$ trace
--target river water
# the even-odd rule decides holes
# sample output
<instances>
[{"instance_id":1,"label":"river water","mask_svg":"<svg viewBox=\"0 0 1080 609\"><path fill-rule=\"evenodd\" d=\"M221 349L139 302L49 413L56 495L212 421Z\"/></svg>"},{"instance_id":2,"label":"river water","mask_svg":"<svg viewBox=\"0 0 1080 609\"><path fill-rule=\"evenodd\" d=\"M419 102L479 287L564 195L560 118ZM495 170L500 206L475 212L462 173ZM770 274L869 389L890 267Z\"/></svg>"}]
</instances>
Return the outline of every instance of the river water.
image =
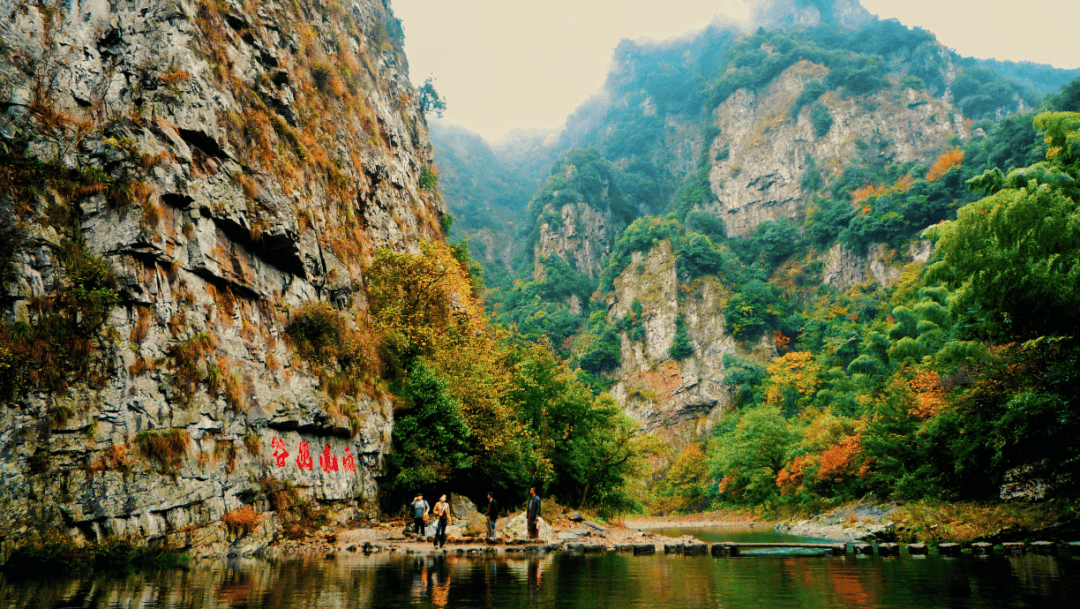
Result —
<instances>
[{"instance_id":1,"label":"river water","mask_svg":"<svg viewBox=\"0 0 1080 609\"><path fill-rule=\"evenodd\" d=\"M227 607L264 608L488 607L493 608L559 607L621 609L667 607L704 608L844 608L867 607L926 608L1071 607L1080 597L1080 559L1030 555L1019 557L909 557L825 557L787 554L771 550L762 554L735 558L670 555L637 556L613 553L590 555L555 553L540 557L522 554L480 555L387 553L284 560L237 559L195 563L186 568L149 573L76 577L50 576L21 580L0 574L0 607L181 608ZM684 529L670 533L679 535L689 532L706 541L789 541L799 539L772 533L739 533Z\"/></svg>"}]
</instances>

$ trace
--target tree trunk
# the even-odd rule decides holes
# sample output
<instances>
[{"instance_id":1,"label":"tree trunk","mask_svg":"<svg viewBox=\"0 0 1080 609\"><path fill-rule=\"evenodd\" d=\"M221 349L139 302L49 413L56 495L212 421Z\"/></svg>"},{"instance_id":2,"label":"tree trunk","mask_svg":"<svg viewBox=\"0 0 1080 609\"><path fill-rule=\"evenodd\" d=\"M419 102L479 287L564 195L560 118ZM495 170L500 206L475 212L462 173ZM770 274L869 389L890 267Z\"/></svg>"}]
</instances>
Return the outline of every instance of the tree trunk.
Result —
<instances>
[{"instance_id":1,"label":"tree trunk","mask_svg":"<svg viewBox=\"0 0 1080 609\"><path fill-rule=\"evenodd\" d=\"M579 504L578 509L579 511L583 508L588 492L590 488L591 484L587 479Z\"/></svg>"}]
</instances>

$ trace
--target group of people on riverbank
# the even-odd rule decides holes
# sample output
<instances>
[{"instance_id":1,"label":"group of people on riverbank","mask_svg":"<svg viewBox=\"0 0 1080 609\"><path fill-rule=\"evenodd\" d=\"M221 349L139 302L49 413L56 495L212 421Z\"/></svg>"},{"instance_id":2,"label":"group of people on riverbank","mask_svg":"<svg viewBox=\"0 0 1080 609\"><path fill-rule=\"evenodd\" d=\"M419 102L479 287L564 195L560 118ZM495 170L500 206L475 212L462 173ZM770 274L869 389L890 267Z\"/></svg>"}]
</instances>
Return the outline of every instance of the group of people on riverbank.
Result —
<instances>
[{"instance_id":1,"label":"group of people on riverbank","mask_svg":"<svg viewBox=\"0 0 1080 609\"><path fill-rule=\"evenodd\" d=\"M417 494L411 505L414 513L414 531L422 537L426 537L426 526L431 514L436 518L436 528L434 538L434 544L436 548L444 546L446 539L446 528L450 521L450 507L445 494L441 495L433 510L423 498L423 494Z\"/></svg>"},{"instance_id":2,"label":"group of people on riverbank","mask_svg":"<svg viewBox=\"0 0 1080 609\"><path fill-rule=\"evenodd\" d=\"M414 531L422 537L426 537L426 526L431 516L436 517L436 526L433 545L437 548L445 546L446 538L446 529L452 520L447 495L443 494L433 508L425 501L422 494L418 493L411 504L414 517ZM534 487L529 489L529 498L526 508L526 516L529 539L537 539L539 535L538 526L541 509L541 500ZM490 490L487 494L488 502L486 511L487 539L494 539L496 535L496 523L499 511L498 504L494 497L494 492Z\"/></svg>"}]
</instances>

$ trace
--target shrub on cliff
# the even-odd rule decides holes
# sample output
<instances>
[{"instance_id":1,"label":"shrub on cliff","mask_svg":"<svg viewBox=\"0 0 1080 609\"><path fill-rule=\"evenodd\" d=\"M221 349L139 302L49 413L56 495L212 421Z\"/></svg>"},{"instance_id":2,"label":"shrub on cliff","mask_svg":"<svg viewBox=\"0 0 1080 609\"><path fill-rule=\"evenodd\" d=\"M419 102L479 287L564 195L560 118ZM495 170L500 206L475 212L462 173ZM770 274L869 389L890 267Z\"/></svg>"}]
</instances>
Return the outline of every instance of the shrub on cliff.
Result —
<instances>
[{"instance_id":1,"label":"shrub on cliff","mask_svg":"<svg viewBox=\"0 0 1080 609\"><path fill-rule=\"evenodd\" d=\"M731 334L740 339L749 342L755 341L768 329L774 326L779 318L780 295L776 287L758 280L751 280L744 285L741 290L730 299L725 309L727 327Z\"/></svg>"}]
</instances>

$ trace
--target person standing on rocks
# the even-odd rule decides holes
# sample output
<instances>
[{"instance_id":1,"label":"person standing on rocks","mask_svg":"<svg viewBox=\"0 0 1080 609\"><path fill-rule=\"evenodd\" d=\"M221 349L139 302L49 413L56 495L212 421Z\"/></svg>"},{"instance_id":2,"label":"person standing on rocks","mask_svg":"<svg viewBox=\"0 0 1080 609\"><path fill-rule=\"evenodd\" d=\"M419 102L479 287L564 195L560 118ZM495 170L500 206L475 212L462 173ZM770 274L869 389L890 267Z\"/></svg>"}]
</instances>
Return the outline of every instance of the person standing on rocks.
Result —
<instances>
[{"instance_id":1,"label":"person standing on rocks","mask_svg":"<svg viewBox=\"0 0 1080 609\"><path fill-rule=\"evenodd\" d=\"M422 537L426 536L425 527L425 517L428 515L430 508L429 504L424 500L422 494L418 494L412 504L414 515L414 531Z\"/></svg>"},{"instance_id":2,"label":"person standing on rocks","mask_svg":"<svg viewBox=\"0 0 1080 609\"><path fill-rule=\"evenodd\" d=\"M526 513L529 539L538 539L538 528L537 519L539 518L541 509L541 499L536 493L535 488L529 488L530 499L528 501Z\"/></svg>"},{"instance_id":3,"label":"person standing on rocks","mask_svg":"<svg viewBox=\"0 0 1080 609\"><path fill-rule=\"evenodd\" d=\"M493 492L489 491L487 495L488 499L488 503L486 515L487 525L487 535L488 539L494 539L495 536L496 522L498 514L498 508L497 503L493 497Z\"/></svg>"},{"instance_id":4,"label":"person standing on rocks","mask_svg":"<svg viewBox=\"0 0 1080 609\"><path fill-rule=\"evenodd\" d=\"M449 522L450 517L449 513L450 507L447 501L447 497L444 493L435 505L432 511L433 515L437 518L434 540L434 547L438 548L445 546L446 538L446 528Z\"/></svg>"}]
</instances>

